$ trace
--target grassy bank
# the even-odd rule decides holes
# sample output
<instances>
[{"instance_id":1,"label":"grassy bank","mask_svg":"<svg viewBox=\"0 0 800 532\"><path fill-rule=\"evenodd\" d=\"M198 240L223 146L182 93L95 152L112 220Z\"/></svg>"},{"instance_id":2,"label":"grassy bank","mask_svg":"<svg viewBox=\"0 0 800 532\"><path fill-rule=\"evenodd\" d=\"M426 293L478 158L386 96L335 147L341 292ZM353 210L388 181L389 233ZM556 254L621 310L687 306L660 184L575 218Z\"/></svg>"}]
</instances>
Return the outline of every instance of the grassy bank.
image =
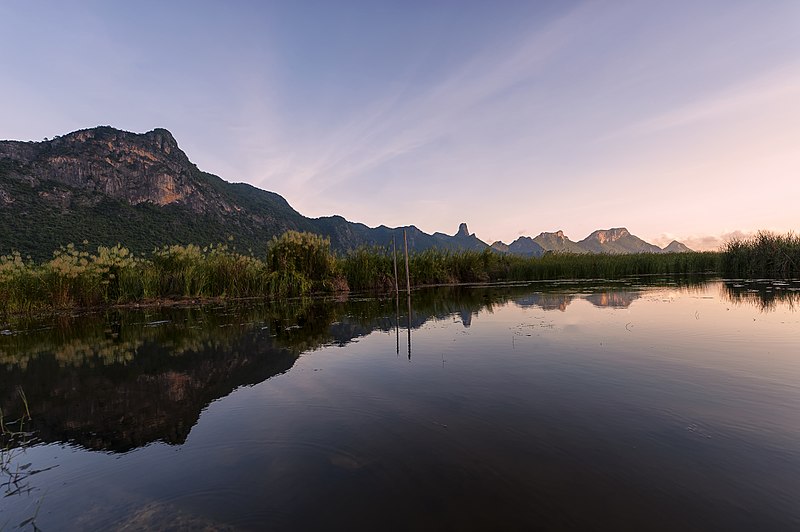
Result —
<instances>
[{"instance_id":1,"label":"grassy bank","mask_svg":"<svg viewBox=\"0 0 800 532\"><path fill-rule=\"evenodd\" d=\"M721 257L721 274L731 277L751 278L755 277L768 278L800 278L800 236L791 233L783 235L762 231L748 239L735 239L728 242L723 246Z\"/></svg>"},{"instance_id":2,"label":"grassy bank","mask_svg":"<svg viewBox=\"0 0 800 532\"><path fill-rule=\"evenodd\" d=\"M169 298L260 297L285 297L346 288L346 281L339 271L338 259L331 253L329 242L313 234L290 232L270 242L266 256L261 258L232 251L223 245L201 248L196 245L163 247L146 256L136 256L120 245L111 248L101 247L94 252L72 245L59 249L49 261L38 263L24 260L17 252L0 258L0 313L19 313L61 308L84 307Z\"/></svg>"},{"instance_id":3,"label":"grassy bank","mask_svg":"<svg viewBox=\"0 0 800 532\"><path fill-rule=\"evenodd\" d=\"M70 245L55 252L51 260L39 263L24 259L16 253L0 258L0 314L21 313L63 308L84 307L174 298L200 298L285 297L343 290L394 290L393 254L386 248L362 248L340 257L331 252L329 241L308 233L289 232L271 241L263 257L239 253L223 245L201 248L196 245L163 247L146 256L136 256L120 245L110 248L102 247L90 252L87 247ZM410 256L411 282L413 286L440 284L558 279L618 278L626 276L654 274L678 275L717 271L720 256L715 253L608 255L590 255L548 254L540 259L498 254L488 250L452 252L429 250ZM398 252L400 287L405 287L404 261Z\"/></svg>"},{"instance_id":4,"label":"grassy bank","mask_svg":"<svg viewBox=\"0 0 800 532\"><path fill-rule=\"evenodd\" d=\"M449 284L500 281L533 281L555 279L614 279L628 276L658 274L667 275L680 275L717 272L719 257L717 253L644 254L618 255L596 254L548 254L540 258L504 255L487 250L481 252L471 251L450 252L435 250L428 250L410 256L411 285L415 286L437 284ZM341 259L343 271L351 288L360 290L393 288L393 264L391 254L380 250L359 250ZM405 287L405 276L402 256L398 255L400 289Z\"/></svg>"}]
</instances>

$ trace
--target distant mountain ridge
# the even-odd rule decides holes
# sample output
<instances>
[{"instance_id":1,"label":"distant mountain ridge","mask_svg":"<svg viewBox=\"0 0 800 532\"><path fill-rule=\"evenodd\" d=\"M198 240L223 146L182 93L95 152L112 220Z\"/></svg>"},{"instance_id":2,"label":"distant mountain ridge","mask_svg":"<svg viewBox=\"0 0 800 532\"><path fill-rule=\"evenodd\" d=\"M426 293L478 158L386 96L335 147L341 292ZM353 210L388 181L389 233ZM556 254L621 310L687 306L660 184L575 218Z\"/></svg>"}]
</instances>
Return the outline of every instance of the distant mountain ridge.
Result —
<instances>
[{"instance_id":1,"label":"distant mountain ridge","mask_svg":"<svg viewBox=\"0 0 800 532\"><path fill-rule=\"evenodd\" d=\"M689 248L681 243L674 241L662 249L633 235L625 228L612 228L604 230L596 230L581 241L575 242L566 237L561 229L555 232L543 232L534 238L522 236L510 244L506 244L502 242L495 242L490 246L497 252L536 256L541 256L547 252L568 253L605 253L614 254L637 253L663 253L692 252Z\"/></svg>"},{"instance_id":2,"label":"distant mountain ridge","mask_svg":"<svg viewBox=\"0 0 800 532\"><path fill-rule=\"evenodd\" d=\"M139 254L167 244L206 244L228 242L242 250L263 254L270 239L288 230L310 231L330 238L333 249L344 251L362 246L387 246L394 236L402 247L402 229L407 229L409 249L417 251L433 248L452 250L482 250L490 248L462 223L454 236L441 233L428 234L413 226L390 228L382 225L374 228L336 216L309 218L294 210L282 196L242 183L231 183L199 169L188 159L169 130L158 128L141 135L104 126L74 132L41 142L0 141L0 255L16 250L39 259L47 257L61 245L88 241L92 246L122 243ZM683 250L677 241L663 250L629 234L625 229L597 231L579 243L571 242L561 231L540 234L537 238L521 237L508 246L498 242L491 246L496 252L535 256L551 251L621 253L631 249L655 252Z\"/></svg>"}]
</instances>

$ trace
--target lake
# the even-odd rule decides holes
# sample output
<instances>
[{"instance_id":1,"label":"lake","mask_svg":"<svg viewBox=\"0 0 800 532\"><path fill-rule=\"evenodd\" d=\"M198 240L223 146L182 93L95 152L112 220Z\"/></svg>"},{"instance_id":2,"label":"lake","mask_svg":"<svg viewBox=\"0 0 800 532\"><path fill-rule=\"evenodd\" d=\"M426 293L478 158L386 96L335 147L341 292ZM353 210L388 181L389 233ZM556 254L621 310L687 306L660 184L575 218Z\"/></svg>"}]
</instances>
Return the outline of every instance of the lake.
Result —
<instances>
[{"instance_id":1,"label":"lake","mask_svg":"<svg viewBox=\"0 0 800 532\"><path fill-rule=\"evenodd\" d=\"M652 279L419 289L408 298L358 296L174 308L118 310L0 324L0 402L6 422L22 415L21 388L29 405L34 442L5 441L0 529L37 526L43 530L198 530L511 530L515 529L798 530L800 518L800 283Z\"/></svg>"}]
</instances>

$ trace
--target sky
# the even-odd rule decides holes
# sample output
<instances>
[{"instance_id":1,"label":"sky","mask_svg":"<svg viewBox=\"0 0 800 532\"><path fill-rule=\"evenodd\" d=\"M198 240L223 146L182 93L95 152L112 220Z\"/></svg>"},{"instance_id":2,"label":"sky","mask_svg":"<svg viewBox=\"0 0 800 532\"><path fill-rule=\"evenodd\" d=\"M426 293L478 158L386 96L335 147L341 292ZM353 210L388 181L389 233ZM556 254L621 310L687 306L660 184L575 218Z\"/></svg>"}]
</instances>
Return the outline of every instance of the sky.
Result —
<instances>
[{"instance_id":1,"label":"sky","mask_svg":"<svg viewBox=\"0 0 800 532\"><path fill-rule=\"evenodd\" d=\"M660 246L676 238L696 249L712 249L727 238L760 230L800 231L800 4L797 0L745 1L416 1L150 1L122 2L0 0L0 139L39 140L102 124L140 133L159 127L169 129L193 163L231 182L245 182L281 194L302 214L313 217L337 214L371 226L413 224L427 232L455 233L461 221L489 244L561 229L575 241L600 228L623 227Z\"/></svg>"}]
</instances>

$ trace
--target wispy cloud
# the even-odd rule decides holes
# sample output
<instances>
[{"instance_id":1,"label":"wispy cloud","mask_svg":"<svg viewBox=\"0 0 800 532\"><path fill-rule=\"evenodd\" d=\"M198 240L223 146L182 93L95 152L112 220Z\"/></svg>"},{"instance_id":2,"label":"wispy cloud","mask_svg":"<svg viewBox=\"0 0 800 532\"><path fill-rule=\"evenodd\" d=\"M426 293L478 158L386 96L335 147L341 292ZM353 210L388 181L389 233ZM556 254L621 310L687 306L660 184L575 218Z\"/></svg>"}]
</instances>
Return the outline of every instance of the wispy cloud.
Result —
<instances>
[{"instance_id":1,"label":"wispy cloud","mask_svg":"<svg viewBox=\"0 0 800 532\"><path fill-rule=\"evenodd\" d=\"M488 46L480 53L443 73L439 81L416 93L407 86L396 86L365 105L344 124L332 127L324 123L312 136L288 145L286 155L266 169L262 183L281 182L296 190L330 189L375 169L391 161L415 152L467 127L480 127L480 124L465 125L476 108L495 99L505 91L536 76L581 30L593 17L597 7L589 2L551 22L548 26L519 40L519 36ZM515 112L521 102L505 102L503 114Z\"/></svg>"},{"instance_id":2,"label":"wispy cloud","mask_svg":"<svg viewBox=\"0 0 800 532\"><path fill-rule=\"evenodd\" d=\"M733 87L726 87L689 104L681 105L669 110L630 124L613 131L596 139L598 141L605 141L627 137L636 137L656 133L670 129L694 125L702 121L735 116L743 110L754 108L790 96L800 96L800 64L791 64L763 74L755 79L749 79Z\"/></svg>"}]
</instances>

